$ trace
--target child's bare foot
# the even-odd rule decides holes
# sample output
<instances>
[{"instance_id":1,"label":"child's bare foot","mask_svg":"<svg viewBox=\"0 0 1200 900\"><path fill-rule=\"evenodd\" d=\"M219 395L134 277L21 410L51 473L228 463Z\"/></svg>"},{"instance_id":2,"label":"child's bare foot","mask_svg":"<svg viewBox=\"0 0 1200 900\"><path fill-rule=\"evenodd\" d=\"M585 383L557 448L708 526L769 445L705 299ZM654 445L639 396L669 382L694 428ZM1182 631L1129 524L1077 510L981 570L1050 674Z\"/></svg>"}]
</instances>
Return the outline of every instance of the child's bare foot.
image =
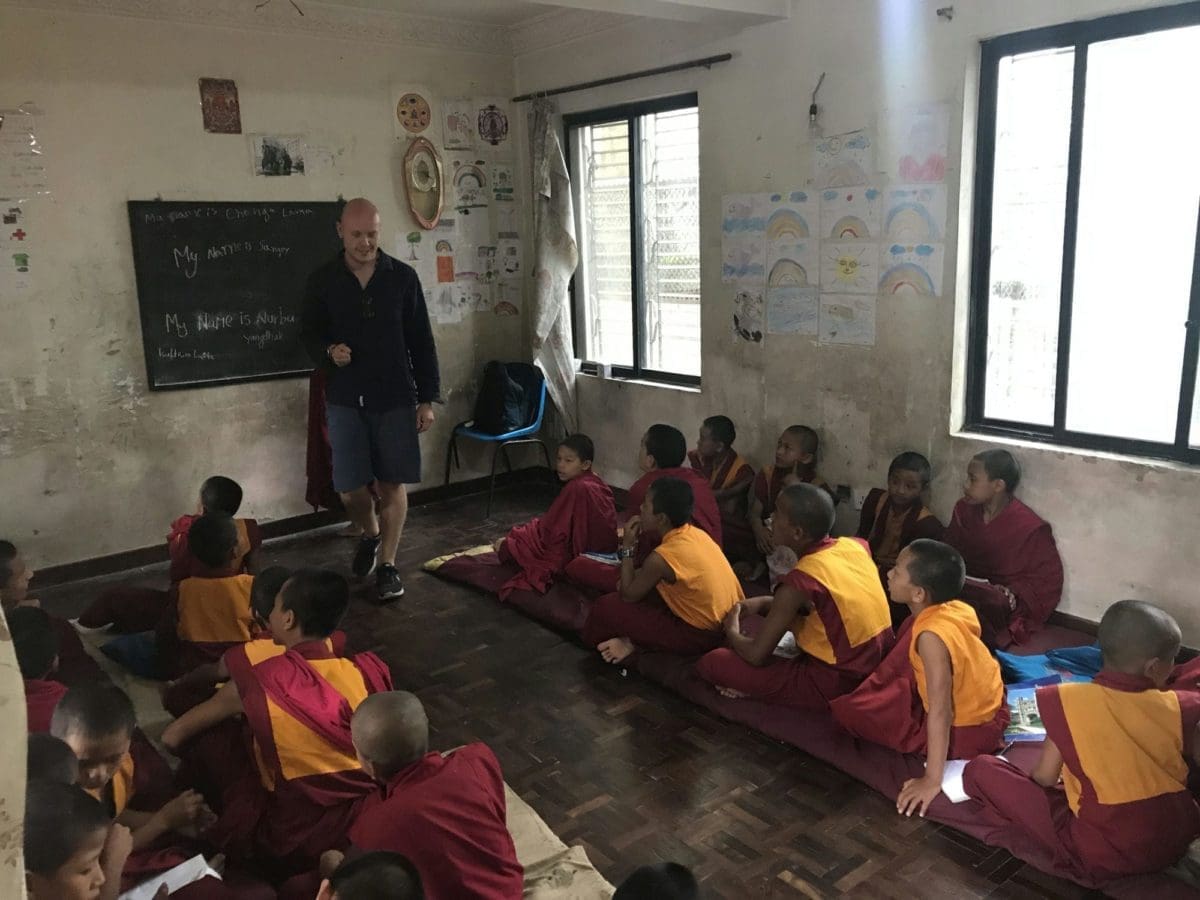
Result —
<instances>
[{"instance_id":1,"label":"child's bare foot","mask_svg":"<svg viewBox=\"0 0 1200 900\"><path fill-rule=\"evenodd\" d=\"M621 637L608 640L599 644L597 648L604 660L612 664L620 663L633 654L635 647L628 638Z\"/></svg>"},{"instance_id":2,"label":"child's bare foot","mask_svg":"<svg viewBox=\"0 0 1200 900\"><path fill-rule=\"evenodd\" d=\"M730 699L740 699L746 696L744 693L728 687L720 686L716 686L717 692L723 696Z\"/></svg>"}]
</instances>

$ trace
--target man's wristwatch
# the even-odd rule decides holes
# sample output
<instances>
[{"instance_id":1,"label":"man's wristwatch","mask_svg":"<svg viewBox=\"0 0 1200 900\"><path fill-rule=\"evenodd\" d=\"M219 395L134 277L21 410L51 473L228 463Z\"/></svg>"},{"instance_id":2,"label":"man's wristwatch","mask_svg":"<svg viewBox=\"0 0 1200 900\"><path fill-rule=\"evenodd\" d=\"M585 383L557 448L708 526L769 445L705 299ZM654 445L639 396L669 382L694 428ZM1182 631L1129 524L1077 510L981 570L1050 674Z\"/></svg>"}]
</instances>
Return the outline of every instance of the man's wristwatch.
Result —
<instances>
[{"instance_id":1,"label":"man's wristwatch","mask_svg":"<svg viewBox=\"0 0 1200 900\"><path fill-rule=\"evenodd\" d=\"M622 547L617 550L617 555L620 560L632 559L635 555L635 548L628 548Z\"/></svg>"}]
</instances>

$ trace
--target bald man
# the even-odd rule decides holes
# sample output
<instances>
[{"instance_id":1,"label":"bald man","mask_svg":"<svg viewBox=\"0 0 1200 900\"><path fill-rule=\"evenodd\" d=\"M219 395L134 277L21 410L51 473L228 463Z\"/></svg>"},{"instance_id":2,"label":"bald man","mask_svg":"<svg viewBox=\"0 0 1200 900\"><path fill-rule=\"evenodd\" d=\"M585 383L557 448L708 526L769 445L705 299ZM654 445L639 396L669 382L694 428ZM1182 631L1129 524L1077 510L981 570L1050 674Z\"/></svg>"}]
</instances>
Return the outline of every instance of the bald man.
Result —
<instances>
[{"instance_id":1,"label":"bald man","mask_svg":"<svg viewBox=\"0 0 1200 900\"><path fill-rule=\"evenodd\" d=\"M418 870L426 898L433 900L455 900L466 897L513 900L523 896L523 871L507 828L504 783L498 760L486 744L474 743L445 754L428 750L428 720L419 699L410 693L397 691L371 695L357 707L352 722L352 738L362 769L382 784L380 791L365 800L349 833L352 858L356 852L384 850L405 855ZM322 867L338 861L327 856Z\"/></svg>"},{"instance_id":2,"label":"bald man","mask_svg":"<svg viewBox=\"0 0 1200 900\"><path fill-rule=\"evenodd\" d=\"M421 457L418 436L434 424L432 404L440 395L440 380L437 355L422 288L415 270L379 250L380 218L376 206L362 197L347 202L336 228L344 249L310 275L305 294L301 337L314 363L327 372L326 411L332 455L333 482L353 522L363 532L352 563L353 574L364 579L375 571L378 598L384 603L401 597L405 590L394 563L407 512L406 486L421 480ZM378 515L369 485L374 482L379 496Z\"/></svg>"}]
</instances>

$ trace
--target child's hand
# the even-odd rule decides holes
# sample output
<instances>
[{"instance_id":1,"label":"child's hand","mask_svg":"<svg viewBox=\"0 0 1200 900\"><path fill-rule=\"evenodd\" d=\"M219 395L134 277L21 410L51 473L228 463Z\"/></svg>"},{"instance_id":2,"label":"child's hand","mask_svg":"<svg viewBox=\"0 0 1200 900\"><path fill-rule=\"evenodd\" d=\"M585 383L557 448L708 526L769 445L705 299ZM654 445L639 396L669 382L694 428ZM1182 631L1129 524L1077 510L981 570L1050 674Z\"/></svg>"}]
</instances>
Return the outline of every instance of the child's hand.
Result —
<instances>
[{"instance_id":1,"label":"child's hand","mask_svg":"<svg viewBox=\"0 0 1200 900\"><path fill-rule=\"evenodd\" d=\"M193 790L187 790L163 806L159 812L162 821L168 830L176 831L184 827L192 826L198 821L202 821L206 810L211 815L202 795Z\"/></svg>"},{"instance_id":2,"label":"child's hand","mask_svg":"<svg viewBox=\"0 0 1200 900\"><path fill-rule=\"evenodd\" d=\"M319 861L319 872L322 878L328 878L334 873L344 860L345 856L342 852L335 850L329 850L322 854Z\"/></svg>"},{"instance_id":3,"label":"child's hand","mask_svg":"<svg viewBox=\"0 0 1200 900\"><path fill-rule=\"evenodd\" d=\"M740 620L743 604L738 601L725 616L723 623L725 632L727 636L737 636L741 634L740 624Z\"/></svg>"},{"instance_id":4,"label":"child's hand","mask_svg":"<svg viewBox=\"0 0 1200 900\"><path fill-rule=\"evenodd\" d=\"M166 727L163 732L161 738L161 742L168 751L177 756L179 755L179 751L182 741L179 735L178 719Z\"/></svg>"},{"instance_id":5,"label":"child's hand","mask_svg":"<svg viewBox=\"0 0 1200 900\"><path fill-rule=\"evenodd\" d=\"M622 546L628 550L634 549L637 545L642 531L642 526L640 521L640 517L635 515L627 521L622 539Z\"/></svg>"},{"instance_id":6,"label":"child's hand","mask_svg":"<svg viewBox=\"0 0 1200 900\"><path fill-rule=\"evenodd\" d=\"M132 833L128 827L114 823L109 828L100 858L101 867L107 878L119 878L133 847Z\"/></svg>"},{"instance_id":7,"label":"child's hand","mask_svg":"<svg viewBox=\"0 0 1200 900\"><path fill-rule=\"evenodd\" d=\"M774 550L774 546L773 537L770 531L763 526L759 526L754 529L755 531L756 544L760 552L765 556L769 556Z\"/></svg>"},{"instance_id":8,"label":"child's hand","mask_svg":"<svg viewBox=\"0 0 1200 900\"><path fill-rule=\"evenodd\" d=\"M919 779L910 779L905 782L897 798L897 812L903 815L910 816L915 810L923 818L931 803L941 791L941 781L932 781L927 775Z\"/></svg>"}]
</instances>

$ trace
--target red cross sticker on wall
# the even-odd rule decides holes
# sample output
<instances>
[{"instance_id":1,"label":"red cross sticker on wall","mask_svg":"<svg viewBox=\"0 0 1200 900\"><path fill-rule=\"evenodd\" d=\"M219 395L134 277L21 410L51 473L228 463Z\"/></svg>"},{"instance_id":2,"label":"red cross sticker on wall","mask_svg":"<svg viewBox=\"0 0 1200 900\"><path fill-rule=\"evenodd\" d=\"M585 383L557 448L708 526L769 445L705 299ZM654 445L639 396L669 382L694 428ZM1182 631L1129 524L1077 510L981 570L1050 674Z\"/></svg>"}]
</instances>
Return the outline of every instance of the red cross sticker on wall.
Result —
<instances>
[{"instance_id":1,"label":"red cross sticker on wall","mask_svg":"<svg viewBox=\"0 0 1200 900\"><path fill-rule=\"evenodd\" d=\"M22 241L28 235L20 227L16 231L12 232L11 236L17 240Z\"/></svg>"}]
</instances>

